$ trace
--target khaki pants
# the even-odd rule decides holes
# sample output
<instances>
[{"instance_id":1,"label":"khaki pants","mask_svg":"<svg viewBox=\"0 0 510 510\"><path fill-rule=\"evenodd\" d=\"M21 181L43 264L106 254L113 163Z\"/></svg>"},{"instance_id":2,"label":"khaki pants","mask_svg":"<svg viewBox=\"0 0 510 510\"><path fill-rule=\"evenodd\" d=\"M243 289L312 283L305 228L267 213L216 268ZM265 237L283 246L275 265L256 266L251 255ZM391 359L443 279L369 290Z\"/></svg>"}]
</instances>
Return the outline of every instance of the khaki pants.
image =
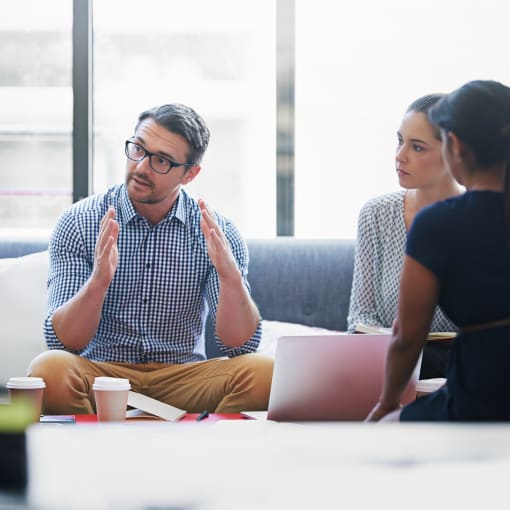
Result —
<instances>
[{"instance_id":1,"label":"khaki pants","mask_svg":"<svg viewBox=\"0 0 510 510\"><path fill-rule=\"evenodd\" d=\"M211 412L231 413L250 410L267 410L273 367L273 359L260 354L249 354L231 358L218 358L205 361L182 364L166 364L156 363L140 364L108 362L94 362L62 350L50 350L41 354L33 360L29 368L29 375L43 378L46 384L43 402L43 414L95 414L95 401L92 386L96 376L105 376L125 378L129 379L132 391L138 392L193 413L207 410Z\"/></svg>"}]
</instances>

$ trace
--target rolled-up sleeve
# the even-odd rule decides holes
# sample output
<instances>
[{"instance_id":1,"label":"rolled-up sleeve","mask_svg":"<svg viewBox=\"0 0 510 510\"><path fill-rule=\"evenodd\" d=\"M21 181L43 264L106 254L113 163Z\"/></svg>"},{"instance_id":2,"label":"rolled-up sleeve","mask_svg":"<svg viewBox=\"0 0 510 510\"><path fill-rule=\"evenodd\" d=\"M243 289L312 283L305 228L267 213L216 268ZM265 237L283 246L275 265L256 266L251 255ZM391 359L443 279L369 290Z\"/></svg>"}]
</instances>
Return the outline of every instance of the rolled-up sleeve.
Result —
<instances>
[{"instance_id":1,"label":"rolled-up sleeve","mask_svg":"<svg viewBox=\"0 0 510 510\"><path fill-rule=\"evenodd\" d=\"M251 291L248 279L248 269L249 257L247 245L234 224L227 220L218 219L220 226L229 242L234 257L241 273L244 285L250 294ZM228 358L255 352L260 344L262 329L261 321L260 319L256 330L250 339L242 345L238 347L231 347L227 346L215 335L216 345ZM213 265L208 276L206 284L206 298L208 303L214 329L216 324L216 313L219 295L219 280L217 272Z\"/></svg>"},{"instance_id":2,"label":"rolled-up sleeve","mask_svg":"<svg viewBox=\"0 0 510 510\"><path fill-rule=\"evenodd\" d=\"M92 269L92 263L87 259L86 251L74 218L70 212L65 212L60 218L55 227L49 245L50 265L47 283L48 295L48 302L44 325L44 336L49 349L66 349L60 341L53 330L53 316L56 310L75 295L90 276Z\"/></svg>"}]
</instances>

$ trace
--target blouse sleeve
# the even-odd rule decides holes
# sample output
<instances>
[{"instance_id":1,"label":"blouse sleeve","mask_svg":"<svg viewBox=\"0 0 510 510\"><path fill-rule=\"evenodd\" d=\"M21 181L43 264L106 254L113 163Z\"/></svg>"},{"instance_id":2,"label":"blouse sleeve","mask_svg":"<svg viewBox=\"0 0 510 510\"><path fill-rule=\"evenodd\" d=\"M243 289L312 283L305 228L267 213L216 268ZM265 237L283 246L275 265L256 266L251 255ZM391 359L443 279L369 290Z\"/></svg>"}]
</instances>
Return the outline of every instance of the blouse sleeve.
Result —
<instances>
[{"instance_id":1,"label":"blouse sleeve","mask_svg":"<svg viewBox=\"0 0 510 510\"><path fill-rule=\"evenodd\" d=\"M374 216L372 208L370 204L367 204L361 209L358 220L358 228L354 267L349 310L347 321L348 325L348 332L354 332L357 323L362 323L369 325L381 325L381 321L378 315L376 305L376 297L374 283L376 280L376 267L374 255L377 253L377 246L378 242Z\"/></svg>"}]
</instances>

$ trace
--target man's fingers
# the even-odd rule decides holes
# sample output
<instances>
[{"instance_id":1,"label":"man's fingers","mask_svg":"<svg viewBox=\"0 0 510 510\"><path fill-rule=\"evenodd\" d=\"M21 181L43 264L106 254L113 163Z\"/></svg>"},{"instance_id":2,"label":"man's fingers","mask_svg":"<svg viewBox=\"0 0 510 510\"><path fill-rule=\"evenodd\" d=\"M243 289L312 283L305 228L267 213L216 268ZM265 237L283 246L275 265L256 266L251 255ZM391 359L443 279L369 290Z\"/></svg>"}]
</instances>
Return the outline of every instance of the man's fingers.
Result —
<instances>
[{"instance_id":1,"label":"man's fingers","mask_svg":"<svg viewBox=\"0 0 510 510\"><path fill-rule=\"evenodd\" d=\"M115 213L114 208L109 208L107 212L103 217L101 221L101 225L99 234L97 240L96 245L96 249L100 250L108 236L113 236L116 241L119 231L119 227L118 222L114 219Z\"/></svg>"},{"instance_id":2,"label":"man's fingers","mask_svg":"<svg viewBox=\"0 0 510 510\"><path fill-rule=\"evenodd\" d=\"M216 225L216 223L213 216L211 212L208 208L203 208L202 210L201 208L202 217L207 224L211 227Z\"/></svg>"},{"instance_id":3,"label":"man's fingers","mask_svg":"<svg viewBox=\"0 0 510 510\"><path fill-rule=\"evenodd\" d=\"M207 223L209 226L213 227L218 227L214 218L213 212L212 211L208 206L203 199L200 199L199 202L200 210L201 208L202 217Z\"/></svg>"},{"instance_id":4,"label":"man's fingers","mask_svg":"<svg viewBox=\"0 0 510 510\"><path fill-rule=\"evenodd\" d=\"M116 247L115 239L113 236L109 236L105 241L104 245L103 245L98 254L98 258L103 260L104 256L109 257L113 248L115 251Z\"/></svg>"},{"instance_id":5,"label":"man's fingers","mask_svg":"<svg viewBox=\"0 0 510 510\"><path fill-rule=\"evenodd\" d=\"M111 205L106 212L101 220L100 224L100 228L102 229L108 221L110 219L114 219L115 217L115 210Z\"/></svg>"},{"instance_id":6,"label":"man's fingers","mask_svg":"<svg viewBox=\"0 0 510 510\"><path fill-rule=\"evenodd\" d=\"M110 206L106 212L101 220L100 225L100 229L99 236L101 236L102 235L104 231L108 229L112 220L114 220L115 216L115 210L114 208Z\"/></svg>"},{"instance_id":7,"label":"man's fingers","mask_svg":"<svg viewBox=\"0 0 510 510\"><path fill-rule=\"evenodd\" d=\"M210 229L209 232L209 236L210 240L213 244L215 249L218 250L223 250L225 249L225 245L222 238L220 237L215 229Z\"/></svg>"},{"instance_id":8,"label":"man's fingers","mask_svg":"<svg viewBox=\"0 0 510 510\"><path fill-rule=\"evenodd\" d=\"M202 229L206 238L210 238L212 232L214 232L222 245L227 246L227 240L223 232L215 220L213 215L209 209L202 209Z\"/></svg>"}]
</instances>

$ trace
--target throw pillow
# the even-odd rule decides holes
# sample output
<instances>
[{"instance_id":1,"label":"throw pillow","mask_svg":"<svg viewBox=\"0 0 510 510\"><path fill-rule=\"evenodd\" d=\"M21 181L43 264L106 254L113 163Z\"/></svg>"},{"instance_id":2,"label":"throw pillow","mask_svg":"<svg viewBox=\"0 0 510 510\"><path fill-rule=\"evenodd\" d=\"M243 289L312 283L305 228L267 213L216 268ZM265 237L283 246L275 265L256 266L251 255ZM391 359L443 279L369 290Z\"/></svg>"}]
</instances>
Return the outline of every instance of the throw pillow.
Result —
<instances>
[{"instance_id":1,"label":"throw pillow","mask_svg":"<svg viewBox=\"0 0 510 510\"><path fill-rule=\"evenodd\" d=\"M4 386L10 376L25 376L27 368L31 360L38 354L46 349L43 333L43 325L46 308L46 281L48 273L49 259L48 252L46 251L10 259L1 259L0 270L0 297L1 323L2 332L0 336L0 384Z\"/></svg>"}]
</instances>

